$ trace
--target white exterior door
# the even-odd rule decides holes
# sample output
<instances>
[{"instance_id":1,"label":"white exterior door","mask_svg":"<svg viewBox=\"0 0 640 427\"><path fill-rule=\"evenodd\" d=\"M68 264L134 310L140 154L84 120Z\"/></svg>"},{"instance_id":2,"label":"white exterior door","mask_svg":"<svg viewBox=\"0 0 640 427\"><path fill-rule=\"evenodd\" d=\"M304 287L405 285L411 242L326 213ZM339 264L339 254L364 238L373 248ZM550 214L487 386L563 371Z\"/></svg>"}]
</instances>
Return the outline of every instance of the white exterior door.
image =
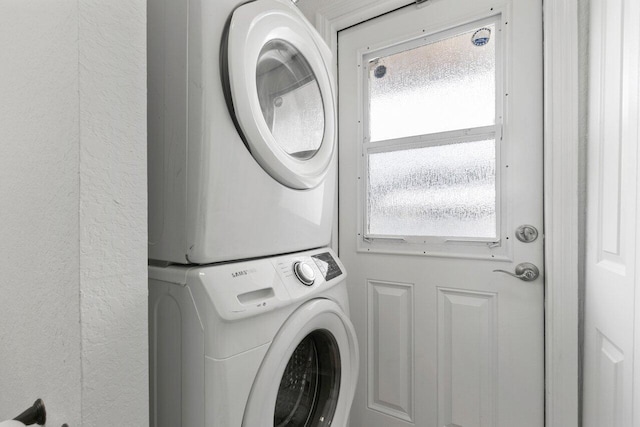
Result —
<instances>
[{"instance_id":1,"label":"white exterior door","mask_svg":"<svg viewBox=\"0 0 640 427\"><path fill-rule=\"evenodd\" d=\"M640 408L640 394L637 389L634 403L634 364L640 363L640 352L634 352L634 338L640 344L640 327L634 327L635 312L639 306L640 293L634 290L639 282L636 271L638 250L638 177L639 76L640 4L633 0L592 0L590 4L589 124L587 190L586 271L584 395L584 427L630 427L638 425L638 414L634 414L634 408ZM638 370L635 371L636 387L640 386Z\"/></svg>"},{"instance_id":2,"label":"white exterior door","mask_svg":"<svg viewBox=\"0 0 640 427\"><path fill-rule=\"evenodd\" d=\"M351 418L351 427L393 427L414 425L424 427L542 427L544 423L544 324L542 166L542 6L540 0L522 0L498 3L486 0L429 1L422 6L411 5L339 32L339 254L349 272L351 315L359 339L361 359L359 382ZM519 271L521 279L494 270ZM536 279L532 265L540 272Z\"/></svg>"}]
</instances>

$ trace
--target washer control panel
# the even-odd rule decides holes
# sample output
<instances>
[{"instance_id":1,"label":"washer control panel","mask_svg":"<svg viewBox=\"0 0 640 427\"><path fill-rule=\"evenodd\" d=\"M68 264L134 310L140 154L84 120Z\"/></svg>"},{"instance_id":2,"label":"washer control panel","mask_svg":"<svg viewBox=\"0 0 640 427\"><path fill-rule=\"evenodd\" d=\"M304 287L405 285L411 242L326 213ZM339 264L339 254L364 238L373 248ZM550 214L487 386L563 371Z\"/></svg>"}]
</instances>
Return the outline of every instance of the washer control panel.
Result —
<instances>
[{"instance_id":1,"label":"washer control panel","mask_svg":"<svg viewBox=\"0 0 640 427\"><path fill-rule=\"evenodd\" d=\"M172 274L171 283L193 286L206 292L220 317L225 320L233 320L247 318L260 313L278 309L296 302L311 299L346 279L347 273L336 255L328 248L322 248L292 254L255 260L200 267L170 267L162 268L150 267L149 272L152 279L167 282L167 274Z\"/></svg>"},{"instance_id":2,"label":"washer control panel","mask_svg":"<svg viewBox=\"0 0 640 427\"><path fill-rule=\"evenodd\" d=\"M311 257L327 282L330 280L341 275L342 273L340 267L330 252L323 252L323 253L312 255Z\"/></svg>"},{"instance_id":3,"label":"washer control panel","mask_svg":"<svg viewBox=\"0 0 640 427\"><path fill-rule=\"evenodd\" d=\"M314 270L310 264L304 261L296 261L293 265L293 270L297 278L303 285L308 286L312 286L315 281L316 277Z\"/></svg>"}]
</instances>

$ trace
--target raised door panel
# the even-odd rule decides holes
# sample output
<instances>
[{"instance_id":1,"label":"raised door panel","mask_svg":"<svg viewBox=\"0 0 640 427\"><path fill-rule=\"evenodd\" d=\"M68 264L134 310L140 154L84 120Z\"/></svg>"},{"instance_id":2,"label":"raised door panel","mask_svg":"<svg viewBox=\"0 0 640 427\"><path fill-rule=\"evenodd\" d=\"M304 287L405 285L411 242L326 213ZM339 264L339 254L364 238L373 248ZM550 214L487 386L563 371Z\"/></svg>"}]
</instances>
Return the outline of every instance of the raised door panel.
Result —
<instances>
[{"instance_id":1,"label":"raised door panel","mask_svg":"<svg viewBox=\"0 0 640 427\"><path fill-rule=\"evenodd\" d=\"M440 288L438 292L438 383L439 425L445 427L472 426L485 427L496 426L496 389L498 352L497 351L497 299L495 294L471 292Z\"/></svg>"},{"instance_id":2,"label":"raised door panel","mask_svg":"<svg viewBox=\"0 0 640 427\"><path fill-rule=\"evenodd\" d=\"M414 348L413 337L414 333L413 316L413 285L409 284L374 281L368 281L369 294L368 359L368 404L370 408L405 421L413 422L414 396Z\"/></svg>"}]
</instances>

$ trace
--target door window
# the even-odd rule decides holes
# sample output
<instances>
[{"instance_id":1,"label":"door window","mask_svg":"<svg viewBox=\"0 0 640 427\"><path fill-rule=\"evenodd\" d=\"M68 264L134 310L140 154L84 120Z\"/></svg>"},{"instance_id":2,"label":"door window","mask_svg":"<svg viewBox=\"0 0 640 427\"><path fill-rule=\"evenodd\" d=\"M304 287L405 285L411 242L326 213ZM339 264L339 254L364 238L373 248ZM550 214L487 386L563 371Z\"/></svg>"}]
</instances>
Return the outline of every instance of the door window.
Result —
<instances>
[{"instance_id":1,"label":"door window","mask_svg":"<svg viewBox=\"0 0 640 427\"><path fill-rule=\"evenodd\" d=\"M368 238L385 238L420 239L425 242L435 238L488 241L498 240L499 216L499 177L496 172L500 141L497 123L501 120L501 106L496 95L500 82L499 15L373 52L365 56L366 70L364 145L365 209L364 235Z\"/></svg>"},{"instance_id":2,"label":"door window","mask_svg":"<svg viewBox=\"0 0 640 427\"><path fill-rule=\"evenodd\" d=\"M276 142L286 153L295 158L303 160L309 159L315 155L323 141L325 125L324 119L325 115L321 93L316 77L306 59L296 48L286 41L275 39L265 44L258 58L256 80L260 107L264 118Z\"/></svg>"}]
</instances>

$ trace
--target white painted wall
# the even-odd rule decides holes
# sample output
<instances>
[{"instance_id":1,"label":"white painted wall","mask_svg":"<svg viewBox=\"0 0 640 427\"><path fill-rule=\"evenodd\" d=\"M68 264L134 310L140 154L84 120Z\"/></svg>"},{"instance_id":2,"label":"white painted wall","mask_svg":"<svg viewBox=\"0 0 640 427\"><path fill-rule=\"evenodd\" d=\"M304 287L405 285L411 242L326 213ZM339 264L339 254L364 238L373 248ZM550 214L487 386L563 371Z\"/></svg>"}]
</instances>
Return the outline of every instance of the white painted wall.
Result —
<instances>
[{"instance_id":1,"label":"white painted wall","mask_svg":"<svg viewBox=\"0 0 640 427\"><path fill-rule=\"evenodd\" d=\"M146 0L79 0L80 174L80 297L82 344L82 426L148 426L147 227L146 143Z\"/></svg>"},{"instance_id":2,"label":"white painted wall","mask_svg":"<svg viewBox=\"0 0 640 427\"><path fill-rule=\"evenodd\" d=\"M51 410L49 425L60 426L64 421L73 426L80 426L81 384L79 305L79 204L78 55L77 0L0 0L0 142L0 420L14 416L40 396Z\"/></svg>"},{"instance_id":3,"label":"white painted wall","mask_svg":"<svg viewBox=\"0 0 640 427\"><path fill-rule=\"evenodd\" d=\"M0 420L12 417L41 396L46 403L50 426L88 426L107 425L140 426L148 424L146 233L146 2L142 0L0 0L0 213Z\"/></svg>"}]
</instances>

